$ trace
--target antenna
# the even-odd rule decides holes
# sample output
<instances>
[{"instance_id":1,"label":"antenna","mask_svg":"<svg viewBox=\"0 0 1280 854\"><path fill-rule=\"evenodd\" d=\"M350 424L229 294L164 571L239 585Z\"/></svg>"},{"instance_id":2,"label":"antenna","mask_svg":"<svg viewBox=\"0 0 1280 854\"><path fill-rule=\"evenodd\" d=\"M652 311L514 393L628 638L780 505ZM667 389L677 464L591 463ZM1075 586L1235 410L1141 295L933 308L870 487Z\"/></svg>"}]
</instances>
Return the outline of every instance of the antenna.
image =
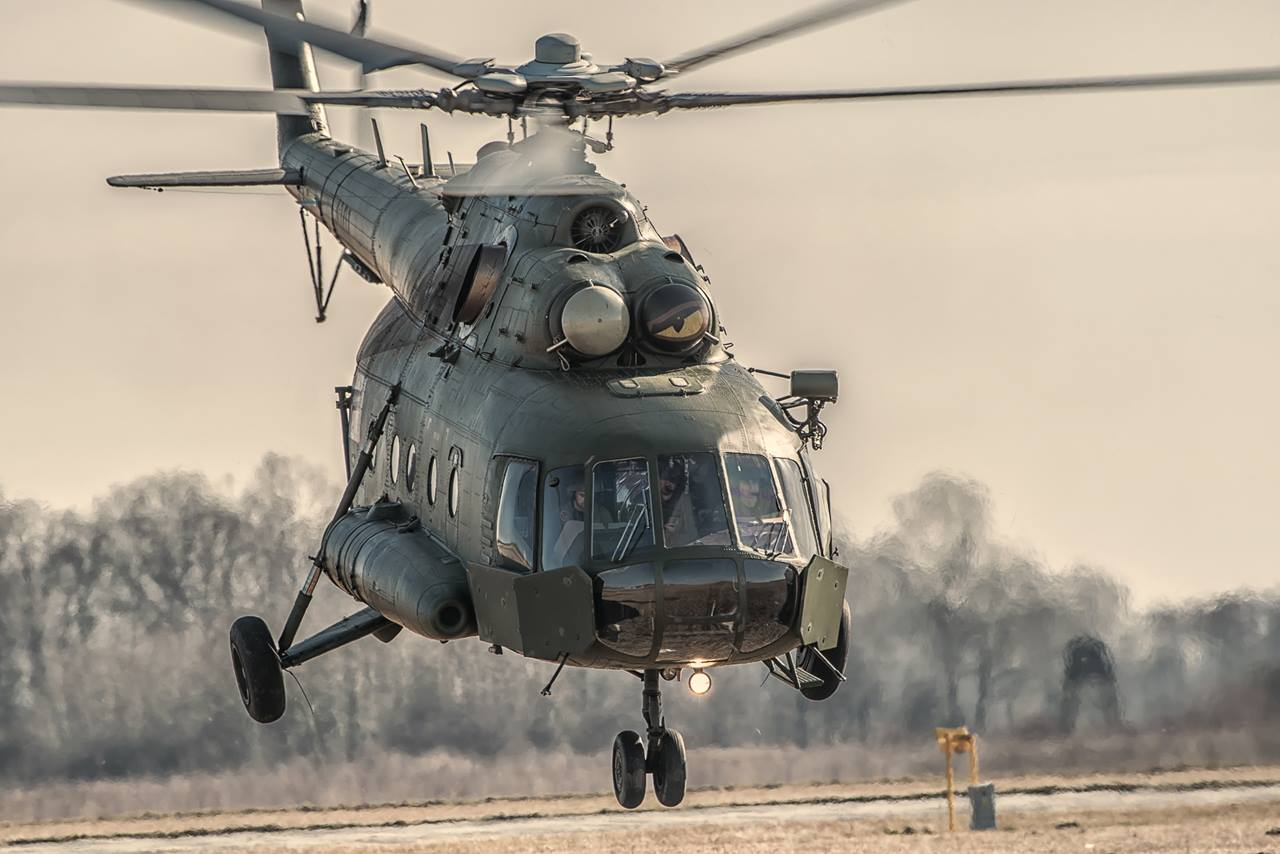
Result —
<instances>
[{"instance_id":1,"label":"antenna","mask_svg":"<svg viewBox=\"0 0 1280 854\"><path fill-rule=\"evenodd\" d=\"M397 155L397 159L402 167L406 176L413 184L417 189L421 186L415 176L409 168L402 156Z\"/></svg>"},{"instance_id":2,"label":"antenna","mask_svg":"<svg viewBox=\"0 0 1280 854\"><path fill-rule=\"evenodd\" d=\"M378 168L386 168L388 164L377 118L370 118L374 139L378 157Z\"/></svg>"},{"instance_id":3,"label":"antenna","mask_svg":"<svg viewBox=\"0 0 1280 854\"><path fill-rule=\"evenodd\" d=\"M422 173L424 177L435 177L434 167L431 154L428 125L425 122L420 124L420 131L423 163L422 168Z\"/></svg>"}]
</instances>

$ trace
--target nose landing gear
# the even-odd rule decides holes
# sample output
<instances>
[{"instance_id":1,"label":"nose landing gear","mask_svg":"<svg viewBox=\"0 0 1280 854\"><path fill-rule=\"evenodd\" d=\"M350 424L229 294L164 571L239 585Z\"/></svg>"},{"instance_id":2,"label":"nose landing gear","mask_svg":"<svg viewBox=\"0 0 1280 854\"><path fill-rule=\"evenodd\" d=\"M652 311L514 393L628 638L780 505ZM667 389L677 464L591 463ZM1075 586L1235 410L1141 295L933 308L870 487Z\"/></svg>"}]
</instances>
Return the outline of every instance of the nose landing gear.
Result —
<instances>
[{"instance_id":1,"label":"nose landing gear","mask_svg":"<svg viewBox=\"0 0 1280 854\"><path fill-rule=\"evenodd\" d=\"M662 806L673 807L682 803L686 787L686 754L683 737L678 731L666 728L662 713L659 680L661 670L651 669L643 672L643 712L647 727L647 756L639 735L632 731L624 731L615 738L612 757L614 789L619 805L632 810L642 803L645 795L647 775L652 774L655 794Z\"/></svg>"}]
</instances>

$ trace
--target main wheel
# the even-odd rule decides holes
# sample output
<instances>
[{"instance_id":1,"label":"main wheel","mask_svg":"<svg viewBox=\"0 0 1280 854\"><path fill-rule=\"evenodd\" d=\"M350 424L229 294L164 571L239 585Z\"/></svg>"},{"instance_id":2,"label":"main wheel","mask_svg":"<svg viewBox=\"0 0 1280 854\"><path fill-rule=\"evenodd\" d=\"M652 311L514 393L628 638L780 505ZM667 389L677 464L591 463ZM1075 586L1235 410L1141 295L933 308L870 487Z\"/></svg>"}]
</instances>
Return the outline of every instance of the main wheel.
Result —
<instances>
[{"instance_id":1,"label":"main wheel","mask_svg":"<svg viewBox=\"0 0 1280 854\"><path fill-rule=\"evenodd\" d=\"M624 731L616 736L613 746L612 761L614 791L619 804L628 809L634 809L643 802L646 791L646 774L644 750L639 735L632 731Z\"/></svg>"},{"instance_id":2,"label":"main wheel","mask_svg":"<svg viewBox=\"0 0 1280 854\"><path fill-rule=\"evenodd\" d=\"M285 710L285 696L283 674L273 638L265 622L256 616L246 616L235 620L230 631L230 647L233 667L238 688L245 707L251 717L261 723L271 723L280 718Z\"/></svg>"},{"instance_id":3,"label":"main wheel","mask_svg":"<svg viewBox=\"0 0 1280 854\"><path fill-rule=\"evenodd\" d=\"M656 748L656 755L652 764L654 790L659 801L664 807L677 807L682 801L686 790L686 751L682 735L677 730L666 730L658 741Z\"/></svg>"},{"instance_id":4,"label":"main wheel","mask_svg":"<svg viewBox=\"0 0 1280 854\"><path fill-rule=\"evenodd\" d=\"M848 648L851 630L851 613L847 600L843 605L841 621L836 645L831 649L822 651L824 656L836 669L838 673L816 656L811 649L806 649L801 655L798 663L801 668L822 680L822 684L801 688L801 693L808 699L814 701L825 700L835 693L842 681L840 677L844 672L848 656Z\"/></svg>"}]
</instances>

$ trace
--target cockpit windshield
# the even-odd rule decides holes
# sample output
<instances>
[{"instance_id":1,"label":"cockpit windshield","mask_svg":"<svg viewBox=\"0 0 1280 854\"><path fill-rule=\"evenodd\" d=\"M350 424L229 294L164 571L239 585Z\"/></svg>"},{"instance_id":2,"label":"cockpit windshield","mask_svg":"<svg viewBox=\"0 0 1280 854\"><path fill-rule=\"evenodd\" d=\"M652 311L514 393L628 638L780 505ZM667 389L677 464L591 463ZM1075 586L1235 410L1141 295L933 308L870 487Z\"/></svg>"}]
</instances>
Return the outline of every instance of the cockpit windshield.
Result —
<instances>
[{"instance_id":1,"label":"cockpit windshield","mask_svg":"<svg viewBox=\"0 0 1280 854\"><path fill-rule=\"evenodd\" d=\"M792 553L793 546L787 519L777 493L767 457L749 454L727 453L725 460L735 521L739 537L744 547L770 555Z\"/></svg>"},{"instance_id":2,"label":"cockpit windshield","mask_svg":"<svg viewBox=\"0 0 1280 854\"><path fill-rule=\"evenodd\" d=\"M720 478L718 457L712 452L658 456L658 465L664 544L668 548L696 545L729 546L731 541L724 494Z\"/></svg>"},{"instance_id":3,"label":"cockpit windshield","mask_svg":"<svg viewBox=\"0 0 1280 854\"><path fill-rule=\"evenodd\" d=\"M651 493L647 460L639 458L599 463L593 468L592 495L592 555L594 559L619 562L636 549L654 545L653 526L650 519Z\"/></svg>"},{"instance_id":4,"label":"cockpit windshield","mask_svg":"<svg viewBox=\"0 0 1280 854\"><path fill-rule=\"evenodd\" d=\"M617 565L635 553L652 552L656 545L668 550L698 547L741 548L769 559L785 556L807 559L819 551L812 510L806 495L806 474L797 460L742 453L694 452L659 455L655 460L635 458L556 468L545 475L541 504L541 570L601 563ZM504 488L502 504L506 505L508 490Z\"/></svg>"},{"instance_id":5,"label":"cockpit windshield","mask_svg":"<svg viewBox=\"0 0 1280 854\"><path fill-rule=\"evenodd\" d=\"M555 469L548 474L544 489L543 501L542 568L547 571L573 565L584 566L583 556L585 551L587 510L583 466L579 465Z\"/></svg>"}]
</instances>

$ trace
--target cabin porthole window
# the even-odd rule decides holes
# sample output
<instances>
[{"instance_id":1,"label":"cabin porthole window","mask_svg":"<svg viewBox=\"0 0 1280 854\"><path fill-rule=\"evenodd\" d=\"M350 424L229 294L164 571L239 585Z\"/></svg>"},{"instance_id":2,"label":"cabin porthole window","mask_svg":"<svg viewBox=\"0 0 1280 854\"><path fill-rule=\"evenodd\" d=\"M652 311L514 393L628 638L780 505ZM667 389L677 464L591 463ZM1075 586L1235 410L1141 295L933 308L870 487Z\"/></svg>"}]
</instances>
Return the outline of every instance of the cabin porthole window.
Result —
<instances>
[{"instance_id":1,"label":"cabin porthole window","mask_svg":"<svg viewBox=\"0 0 1280 854\"><path fill-rule=\"evenodd\" d=\"M405 486L408 491L413 491L416 477L418 450L415 443L410 443L407 456L405 475Z\"/></svg>"},{"instance_id":2,"label":"cabin porthole window","mask_svg":"<svg viewBox=\"0 0 1280 854\"><path fill-rule=\"evenodd\" d=\"M455 467L451 470L448 490L448 502L449 512L451 517L456 517L458 512L460 499L459 469Z\"/></svg>"},{"instance_id":3,"label":"cabin porthole window","mask_svg":"<svg viewBox=\"0 0 1280 854\"><path fill-rule=\"evenodd\" d=\"M434 506L438 492L438 474L437 457L433 454L429 459L427 471L427 499L429 504Z\"/></svg>"},{"instance_id":4,"label":"cabin porthole window","mask_svg":"<svg viewBox=\"0 0 1280 854\"><path fill-rule=\"evenodd\" d=\"M389 472L390 480L393 485L397 483L400 469L401 447L400 437L394 436L390 447L389 458Z\"/></svg>"}]
</instances>

